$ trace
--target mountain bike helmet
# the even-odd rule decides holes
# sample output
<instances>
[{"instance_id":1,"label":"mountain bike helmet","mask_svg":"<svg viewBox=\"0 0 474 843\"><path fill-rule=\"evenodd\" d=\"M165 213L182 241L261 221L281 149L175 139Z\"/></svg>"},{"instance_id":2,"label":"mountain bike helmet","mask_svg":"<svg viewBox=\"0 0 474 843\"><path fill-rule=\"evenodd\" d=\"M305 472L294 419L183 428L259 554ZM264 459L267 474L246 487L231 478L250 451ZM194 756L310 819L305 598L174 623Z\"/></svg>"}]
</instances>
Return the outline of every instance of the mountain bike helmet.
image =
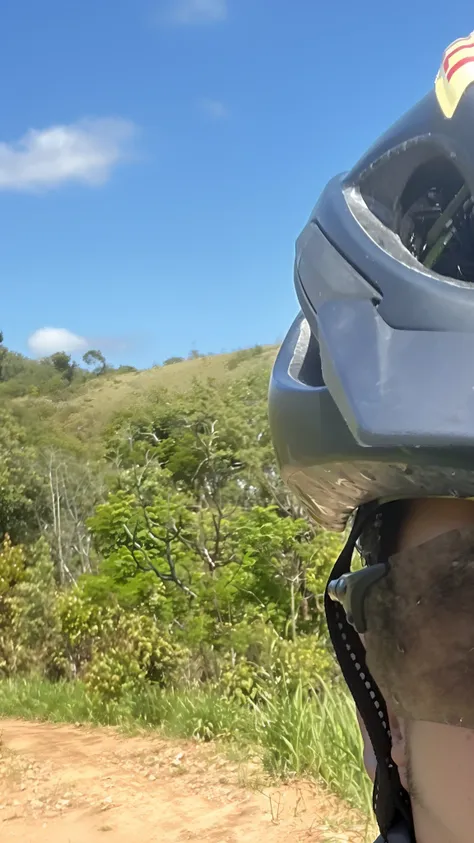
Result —
<instances>
[{"instance_id":1,"label":"mountain bike helmet","mask_svg":"<svg viewBox=\"0 0 474 843\"><path fill-rule=\"evenodd\" d=\"M391 758L391 742L385 700L367 668L358 632L364 631L361 595L380 574L375 554L367 554L365 570L350 575L352 552L365 530L376 528L381 506L387 502L416 497L474 497L474 34L453 43L446 51L433 90L381 137L348 174L332 179L324 190L296 244L295 283L301 309L280 349L271 378L269 408L272 435L283 479L319 523L327 529L344 530L351 523L349 540L335 566L326 595L326 611L331 637L343 672L373 744L378 764L373 803L383 840L408 839L413 835L410 804Z\"/></svg>"}]
</instances>

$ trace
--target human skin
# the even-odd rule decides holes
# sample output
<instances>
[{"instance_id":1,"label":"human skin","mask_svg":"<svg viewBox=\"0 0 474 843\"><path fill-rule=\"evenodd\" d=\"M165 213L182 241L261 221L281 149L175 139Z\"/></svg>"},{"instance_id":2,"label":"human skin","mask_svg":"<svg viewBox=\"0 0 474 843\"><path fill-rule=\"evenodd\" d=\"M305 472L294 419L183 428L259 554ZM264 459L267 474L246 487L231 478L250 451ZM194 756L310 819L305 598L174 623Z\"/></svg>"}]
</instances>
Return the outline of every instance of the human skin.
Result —
<instances>
[{"instance_id":1,"label":"human skin","mask_svg":"<svg viewBox=\"0 0 474 843\"><path fill-rule=\"evenodd\" d=\"M399 769L401 781L411 797L417 843L473 843L474 828L474 730L424 721L409 721L396 718L387 699L392 736L392 756ZM474 524L474 502L456 499L420 499L412 502L399 531L398 551L417 546L445 532ZM359 718L364 746L364 762L371 779L375 772L375 760L372 747L364 726Z\"/></svg>"}]
</instances>

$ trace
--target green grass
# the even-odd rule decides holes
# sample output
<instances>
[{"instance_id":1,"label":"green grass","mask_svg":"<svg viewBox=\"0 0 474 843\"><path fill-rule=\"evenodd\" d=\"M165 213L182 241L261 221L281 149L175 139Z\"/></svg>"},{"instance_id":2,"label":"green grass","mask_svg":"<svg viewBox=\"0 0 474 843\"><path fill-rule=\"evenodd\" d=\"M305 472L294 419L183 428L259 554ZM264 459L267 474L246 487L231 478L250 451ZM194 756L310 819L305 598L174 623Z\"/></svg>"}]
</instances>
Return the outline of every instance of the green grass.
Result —
<instances>
[{"instance_id":1,"label":"green grass","mask_svg":"<svg viewBox=\"0 0 474 843\"><path fill-rule=\"evenodd\" d=\"M262 748L265 767L272 773L280 775L310 776L324 781L331 790L365 812L370 813L372 786L363 769L361 754L361 739L351 698L339 688L335 690L321 684L323 690L311 696L304 693L301 686L292 694L284 693L267 700L266 704L255 708L255 733Z\"/></svg>"},{"instance_id":2,"label":"green grass","mask_svg":"<svg viewBox=\"0 0 474 843\"><path fill-rule=\"evenodd\" d=\"M50 684L41 680L17 680L0 681L0 716L74 723L117 726L128 731L143 728L155 728L170 736L224 741L259 754L266 771L274 776L312 777L325 783L331 790L368 815L371 809L371 786L362 766L360 737L351 700L345 692L324 687L319 693L309 697L300 688L294 693L279 693L258 705L243 707L203 688L184 691L161 691L151 688L118 703L104 703L91 696L81 682Z\"/></svg>"}]
</instances>

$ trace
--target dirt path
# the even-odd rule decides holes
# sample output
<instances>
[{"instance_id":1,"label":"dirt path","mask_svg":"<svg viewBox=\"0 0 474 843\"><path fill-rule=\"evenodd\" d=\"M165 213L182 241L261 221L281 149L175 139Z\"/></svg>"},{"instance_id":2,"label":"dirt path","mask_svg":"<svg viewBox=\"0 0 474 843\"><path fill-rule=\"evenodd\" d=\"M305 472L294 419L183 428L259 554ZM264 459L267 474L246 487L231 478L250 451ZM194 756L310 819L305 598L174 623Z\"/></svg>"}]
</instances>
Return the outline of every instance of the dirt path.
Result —
<instances>
[{"instance_id":1,"label":"dirt path","mask_svg":"<svg viewBox=\"0 0 474 843\"><path fill-rule=\"evenodd\" d=\"M233 764L215 754L215 750L193 743L166 741L155 737L125 738L107 730L3 720L0 724L0 840L27 843L175 843L198 841L206 843L298 843L305 841L348 841L360 843L366 831L359 817L311 784L271 787L258 780L258 766L250 760L246 765Z\"/></svg>"}]
</instances>

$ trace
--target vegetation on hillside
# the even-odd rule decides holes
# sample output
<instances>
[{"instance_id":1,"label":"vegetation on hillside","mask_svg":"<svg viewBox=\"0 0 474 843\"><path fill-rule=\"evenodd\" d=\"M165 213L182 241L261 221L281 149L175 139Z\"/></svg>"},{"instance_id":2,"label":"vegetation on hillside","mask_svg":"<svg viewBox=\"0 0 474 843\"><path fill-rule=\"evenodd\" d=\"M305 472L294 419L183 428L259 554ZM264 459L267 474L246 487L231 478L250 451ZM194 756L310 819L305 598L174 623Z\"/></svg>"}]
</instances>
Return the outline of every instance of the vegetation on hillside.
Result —
<instances>
[{"instance_id":1,"label":"vegetation on hillside","mask_svg":"<svg viewBox=\"0 0 474 843\"><path fill-rule=\"evenodd\" d=\"M359 763L357 740L347 714L352 708L336 689L338 681L323 619L322 596L329 568L340 545L340 538L312 526L280 482L269 436L266 404L270 359L261 347L227 357L214 379L199 354L189 361L170 363L162 372L193 366L199 376L169 388L157 382L136 401L102 417L100 427L66 427L72 407L84 407L93 391L97 406L115 379L130 379L141 375L112 373L99 351L84 355L85 370L61 353L37 364L6 351L1 359L0 414L0 677L11 685L0 710L19 683L53 683L57 699L69 688L110 723L121 719L160 724L186 700L194 700L191 732L202 739L249 732L264 746L268 767L281 772L316 772L335 785L335 757L353 771ZM330 719L339 737L324 774L322 722ZM345 712L343 724L335 713L342 704ZM301 742L296 756L293 740Z\"/></svg>"}]
</instances>

